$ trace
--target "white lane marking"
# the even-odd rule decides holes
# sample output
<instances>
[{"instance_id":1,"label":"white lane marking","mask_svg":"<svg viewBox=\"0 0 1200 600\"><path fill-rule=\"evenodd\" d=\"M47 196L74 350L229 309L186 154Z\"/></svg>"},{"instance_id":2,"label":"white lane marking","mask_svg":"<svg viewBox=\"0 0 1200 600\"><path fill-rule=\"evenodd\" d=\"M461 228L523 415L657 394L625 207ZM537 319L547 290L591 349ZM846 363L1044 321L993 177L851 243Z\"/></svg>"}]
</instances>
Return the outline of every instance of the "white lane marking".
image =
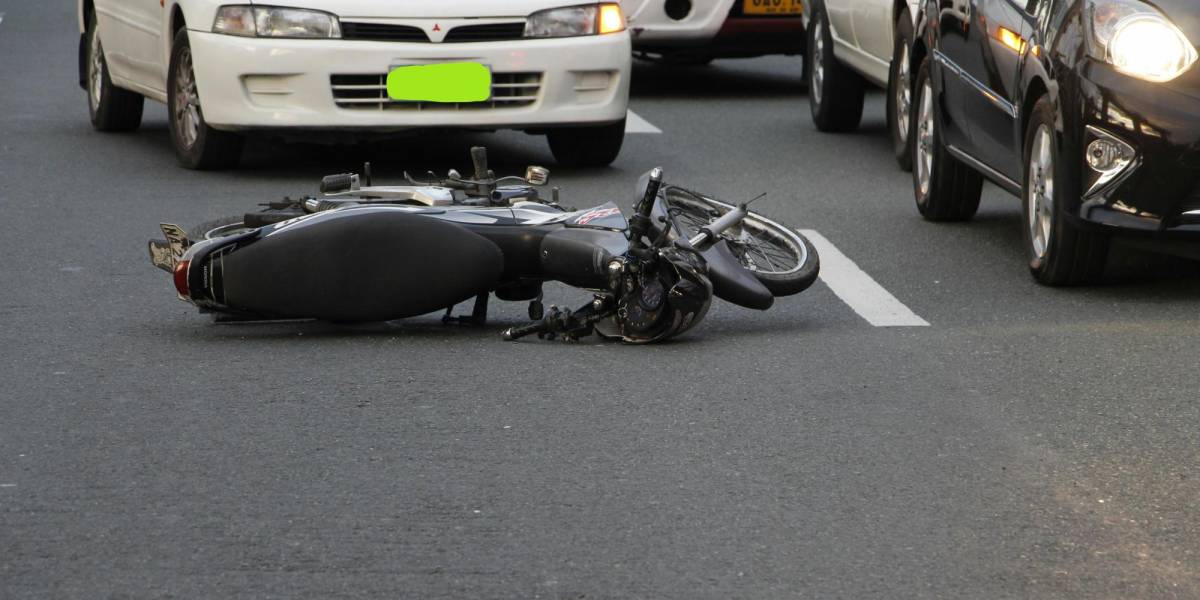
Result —
<instances>
[{"instance_id":1,"label":"white lane marking","mask_svg":"<svg viewBox=\"0 0 1200 600\"><path fill-rule=\"evenodd\" d=\"M830 241L814 230L800 230L813 244L820 258L820 278L840 299L871 324L877 327L915 327L931 325L912 311L876 282L850 259L838 250Z\"/></svg>"},{"instance_id":2,"label":"white lane marking","mask_svg":"<svg viewBox=\"0 0 1200 600\"><path fill-rule=\"evenodd\" d=\"M1 23L2 25L5 14L5 13L0 13L0 25Z\"/></svg>"},{"instance_id":3,"label":"white lane marking","mask_svg":"<svg viewBox=\"0 0 1200 600\"><path fill-rule=\"evenodd\" d=\"M631 110L627 110L627 116L626 127L625 134L662 134L661 130L638 115Z\"/></svg>"}]
</instances>

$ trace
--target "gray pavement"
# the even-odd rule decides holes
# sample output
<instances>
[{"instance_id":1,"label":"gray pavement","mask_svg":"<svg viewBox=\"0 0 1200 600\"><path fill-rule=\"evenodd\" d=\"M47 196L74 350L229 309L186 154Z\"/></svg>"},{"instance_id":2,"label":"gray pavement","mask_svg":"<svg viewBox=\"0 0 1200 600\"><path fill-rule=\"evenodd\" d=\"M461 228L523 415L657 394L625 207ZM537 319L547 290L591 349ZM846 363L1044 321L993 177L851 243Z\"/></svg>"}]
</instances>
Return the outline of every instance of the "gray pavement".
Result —
<instances>
[{"instance_id":1,"label":"gray pavement","mask_svg":"<svg viewBox=\"0 0 1200 600\"><path fill-rule=\"evenodd\" d=\"M488 329L443 328L433 316L380 325L216 325L174 299L169 279L146 261L144 245L162 220L192 225L282 195L312 192L319 177L372 159L378 179L397 178L402 169L465 167L468 145L486 143L504 171L553 162L542 140L516 133L450 135L346 148L253 141L242 170L201 174L178 168L169 149L164 109L152 103L139 133L111 136L90 131L83 91L76 86L73 2L0 0L0 450L0 598L1200 598L1197 368L1200 276L1192 262L1118 251L1110 285L1052 290L1034 285L1023 267L1018 202L989 187L978 219L958 226L925 223L912 206L910 179L892 162L879 95L871 96L860 133L829 137L813 130L796 59L725 61L697 70L638 65L632 108L664 133L632 136L612 169L553 172L571 203L630 202L629 191L639 172L661 164L671 180L734 199L772 192L756 206L781 221L819 231L931 327L873 328L821 283L763 314L719 305L700 328L675 342L655 347L499 341L500 326L520 321L524 306L500 303Z\"/></svg>"}]
</instances>

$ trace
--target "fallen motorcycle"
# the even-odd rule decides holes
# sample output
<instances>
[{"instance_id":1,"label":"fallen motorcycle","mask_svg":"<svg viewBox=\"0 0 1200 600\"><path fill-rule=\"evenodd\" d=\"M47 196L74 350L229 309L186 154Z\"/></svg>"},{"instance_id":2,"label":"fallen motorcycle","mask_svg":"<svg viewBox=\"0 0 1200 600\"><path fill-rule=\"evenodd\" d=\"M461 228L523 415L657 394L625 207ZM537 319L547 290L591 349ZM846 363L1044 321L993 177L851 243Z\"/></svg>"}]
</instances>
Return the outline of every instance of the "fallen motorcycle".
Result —
<instances>
[{"instance_id":1,"label":"fallen motorcycle","mask_svg":"<svg viewBox=\"0 0 1200 600\"><path fill-rule=\"evenodd\" d=\"M628 222L613 202L582 211L561 206L557 187L549 199L541 197L550 173L542 167L529 167L524 177L497 177L488 169L486 150L472 147L473 177L465 177L453 170L445 177L418 181L405 172L405 186L372 186L369 163L362 174L329 175L322 180L321 195L268 203L264 209L202 225L189 232L169 223L161 226L166 239L150 241L151 262L172 274L179 297L222 320L318 319L339 322L387 321L445 310L445 322L485 324L489 295L508 301L529 301L530 324L505 329L503 339L514 340L528 335L573 340L594 333L632 343L659 342L689 330L704 318L714 295L739 306L762 310L771 308L775 297L796 294L811 286L820 269L817 253L800 233L750 211L745 203L735 205L664 183L662 170L656 167L639 180L634 211ZM593 300L576 311L543 308L541 287L550 280L591 291ZM476 303L470 316L454 317L453 307L474 297Z\"/></svg>"}]
</instances>

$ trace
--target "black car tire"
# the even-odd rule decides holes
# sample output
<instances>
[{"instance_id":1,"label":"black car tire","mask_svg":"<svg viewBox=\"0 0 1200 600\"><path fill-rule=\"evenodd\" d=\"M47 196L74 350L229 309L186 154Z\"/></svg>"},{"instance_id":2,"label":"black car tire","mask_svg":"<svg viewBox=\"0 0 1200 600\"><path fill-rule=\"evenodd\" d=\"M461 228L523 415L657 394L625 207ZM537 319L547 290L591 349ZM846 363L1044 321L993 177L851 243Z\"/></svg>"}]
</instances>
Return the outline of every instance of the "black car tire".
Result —
<instances>
[{"instance_id":1,"label":"black car tire","mask_svg":"<svg viewBox=\"0 0 1200 600\"><path fill-rule=\"evenodd\" d=\"M168 118L170 139L179 163L186 168L198 170L216 170L236 167L240 160L245 140L241 135L214 129L205 121L195 80L190 46L186 28L175 33L168 72Z\"/></svg>"},{"instance_id":2,"label":"black car tire","mask_svg":"<svg viewBox=\"0 0 1200 600\"><path fill-rule=\"evenodd\" d=\"M85 88L88 95L89 116L94 129L107 132L128 131L136 130L141 124L144 106L144 97L138 93L118 88L112 83L100 38L95 17L91 16L88 23L84 58L86 67Z\"/></svg>"},{"instance_id":3,"label":"black car tire","mask_svg":"<svg viewBox=\"0 0 1200 600\"><path fill-rule=\"evenodd\" d=\"M941 136L941 123L937 110L938 103L932 90L931 60L926 58L919 69L915 87L916 124L910 139L914 163L913 170L914 192L918 210L925 220L947 222L970 220L977 211L980 202L983 182L981 175L952 156L946 148Z\"/></svg>"},{"instance_id":4,"label":"black car tire","mask_svg":"<svg viewBox=\"0 0 1200 600\"><path fill-rule=\"evenodd\" d=\"M855 130L861 121L864 101L865 84L860 75L838 61L834 55L834 45L828 21L822 3L814 3L813 14L808 29L806 60L812 61L807 68L809 87L810 108L813 121L820 132L847 132Z\"/></svg>"},{"instance_id":5,"label":"black car tire","mask_svg":"<svg viewBox=\"0 0 1200 600\"><path fill-rule=\"evenodd\" d=\"M1053 286L1094 284L1103 278L1111 238L1104 233L1084 228L1067 221L1062 200L1079 195L1079 177L1072 174L1065 160L1060 160L1059 137L1056 133L1054 109L1050 97L1042 97L1033 108L1023 143L1024 175L1022 186L1022 199L1026 248L1030 257L1029 269L1038 283Z\"/></svg>"},{"instance_id":6,"label":"black car tire","mask_svg":"<svg viewBox=\"0 0 1200 600\"><path fill-rule=\"evenodd\" d=\"M555 129L546 133L547 141L554 156L559 165L567 167L605 167L612 163L619 155L625 135L626 118L617 122L598 126L589 126Z\"/></svg>"},{"instance_id":7,"label":"black car tire","mask_svg":"<svg viewBox=\"0 0 1200 600\"><path fill-rule=\"evenodd\" d=\"M903 8L895 25L894 45L887 94L887 116L889 129L893 143L893 150L897 161L902 170L909 171L912 167L912 154L909 142L913 132L912 105L913 89L911 51L914 36L912 20L908 8Z\"/></svg>"}]
</instances>

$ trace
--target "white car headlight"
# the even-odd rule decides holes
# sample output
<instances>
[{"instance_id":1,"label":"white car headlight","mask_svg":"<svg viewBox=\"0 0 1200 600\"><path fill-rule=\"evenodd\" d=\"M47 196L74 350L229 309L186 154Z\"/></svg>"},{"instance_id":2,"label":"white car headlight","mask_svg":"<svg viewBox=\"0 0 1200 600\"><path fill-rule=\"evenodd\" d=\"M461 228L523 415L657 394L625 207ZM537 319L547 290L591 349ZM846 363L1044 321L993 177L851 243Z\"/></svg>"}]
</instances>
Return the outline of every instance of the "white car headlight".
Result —
<instances>
[{"instance_id":1,"label":"white car headlight","mask_svg":"<svg viewBox=\"0 0 1200 600\"><path fill-rule=\"evenodd\" d=\"M1179 28L1155 8L1137 0L1091 0L1089 7L1091 27L1092 55L1111 64L1119 71L1151 82L1166 82L1174 79L1189 69L1198 59L1196 49Z\"/></svg>"},{"instance_id":2,"label":"white car headlight","mask_svg":"<svg viewBox=\"0 0 1200 600\"><path fill-rule=\"evenodd\" d=\"M241 5L226 5L219 8L213 26L214 33L252 37L305 38L341 38L340 22L336 16L325 12L303 9Z\"/></svg>"},{"instance_id":3,"label":"white car headlight","mask_svg":"<svg viewBox=\"0 0 1200 600\"><path fill-rule=\"evenodd\" d=\"M597 4L574 6L546 10L531 14L526 21L525 37L561 37L582 36L623 32L626 27L624 17L619 5L614 2Z\"/></svg>"}]
</instances>

